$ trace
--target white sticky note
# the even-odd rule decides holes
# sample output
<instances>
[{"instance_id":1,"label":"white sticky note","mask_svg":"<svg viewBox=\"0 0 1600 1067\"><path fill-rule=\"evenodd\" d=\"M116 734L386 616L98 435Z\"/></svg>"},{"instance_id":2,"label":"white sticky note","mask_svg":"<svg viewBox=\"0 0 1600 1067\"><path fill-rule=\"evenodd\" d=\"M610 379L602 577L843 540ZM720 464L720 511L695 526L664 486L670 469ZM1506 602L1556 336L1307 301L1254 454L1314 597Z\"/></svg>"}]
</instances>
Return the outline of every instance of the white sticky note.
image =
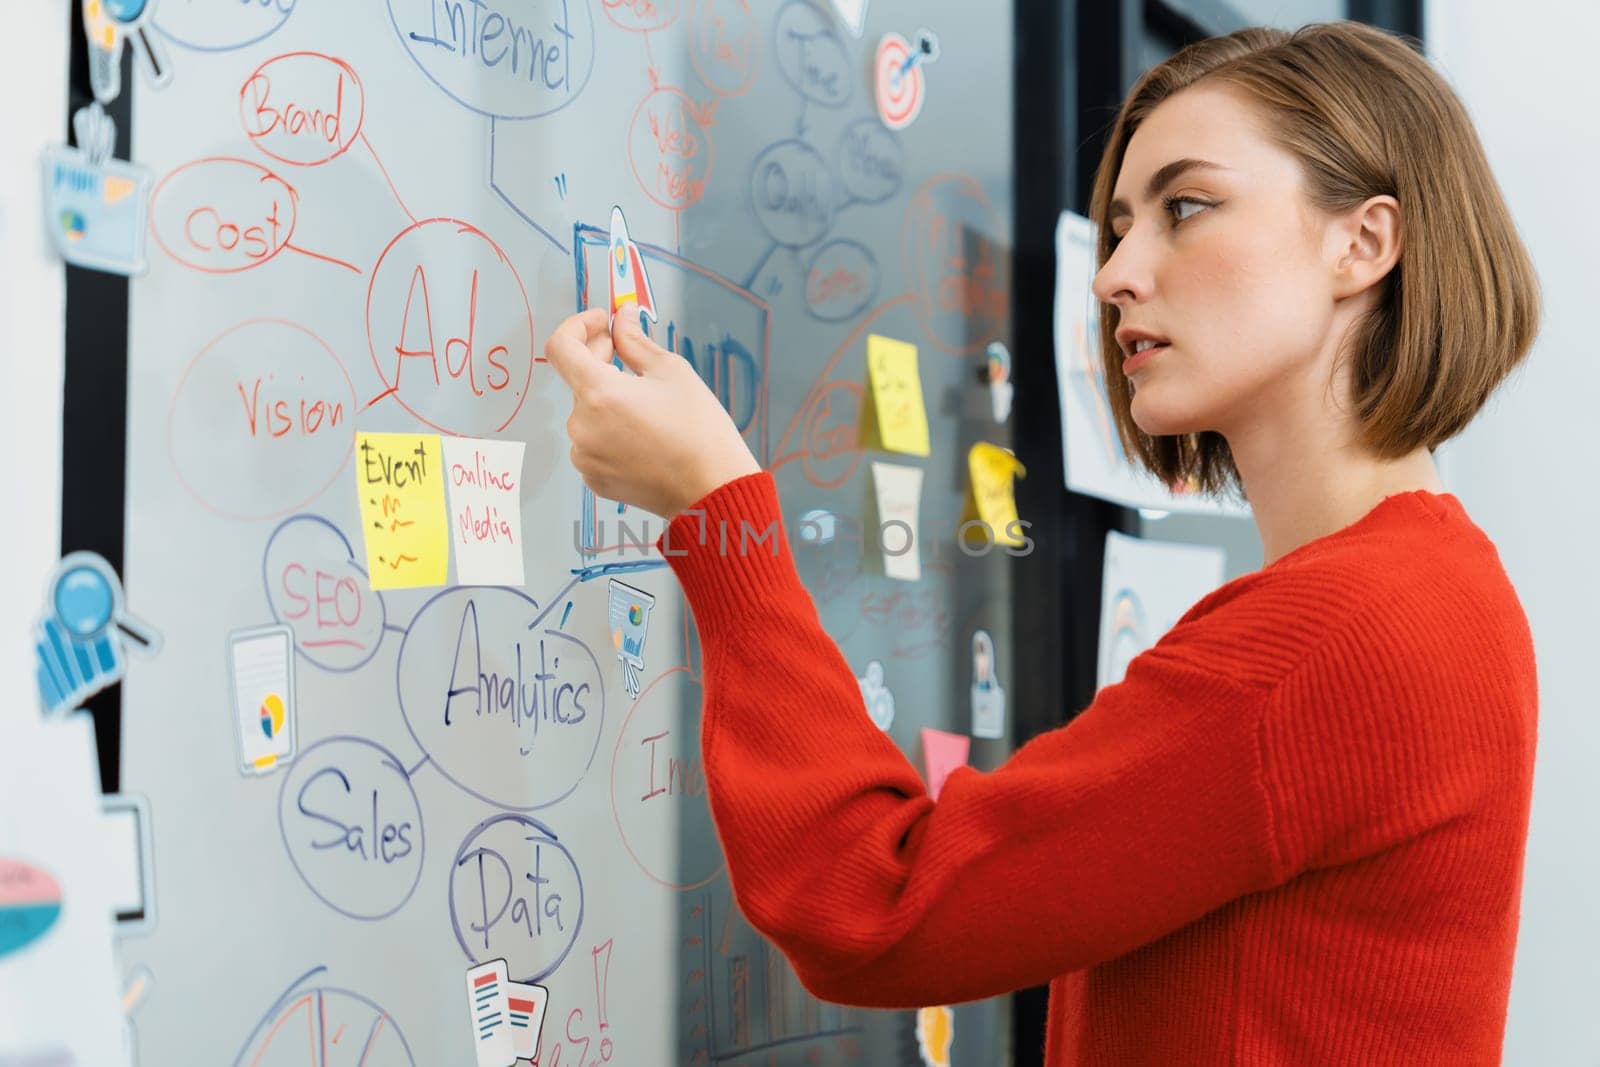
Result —
<instances>
[{"instance_id":1,"label":"white sticky note","mask_svg":"<svg viewBox=\"0 0 1600 1067\"><path fill-rule=\"evenodd\" d=\"M915 582L920 579L920 536L918 526L923 469L873 460L872 465L878 507L879 541L883 554L885 573L888 577Z\"/></svg>"},{"instance_id":2,"label":"white sticky note","mask_svg":"<svg viewBox=\"0 0 1600 1067\"><path fill-rule=\"evenodd\" d=\"M524 570L520 490L525 443L521 441L443 437L443 451L452 538L456 561L456 579L461 584L524 585Z\"/></svg>"},{"instance_id":3,"label":"white sticky note","mask_svg":"<svg viewBox=\"0 0 1600 1067\"><path fill-rule=\"evenodd\" d=\"M466 984L477 1067L514 1067L518 1057L510 1024L508 998L510 985L506 960L495 959L469 969L466 978Z\"/></svg>"},{"instance_id":4,"label":"white sticky note","mask_svg":"<svg viewBox=\"0 0 1600 1067\"><path fill-rule=\"evenodd\" d=\"M508 992L509 1023L515 1051L521 1058L534 1059L538 1057L541 1028L549 998L548 988L534 984L510 982L507 986Z\"/></svg>"}]
</instances>

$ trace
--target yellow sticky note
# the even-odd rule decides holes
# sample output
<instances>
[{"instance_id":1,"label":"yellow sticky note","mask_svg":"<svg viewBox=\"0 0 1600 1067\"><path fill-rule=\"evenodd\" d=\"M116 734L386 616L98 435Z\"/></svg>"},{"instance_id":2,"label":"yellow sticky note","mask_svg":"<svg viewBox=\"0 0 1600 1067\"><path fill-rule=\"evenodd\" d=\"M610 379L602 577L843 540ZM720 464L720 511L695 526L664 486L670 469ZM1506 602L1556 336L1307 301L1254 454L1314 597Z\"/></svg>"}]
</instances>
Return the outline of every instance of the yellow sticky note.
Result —
<instances>
[{"instance_id":1,"label":"yellow sticky note","mask_svg":"<svg viewBox=\"0 0 1600 1067\"><path fill-rule=\"evenodd\" d=\"M870 333L867 342L868 385L871 401L864 406L864 424L861 437L863 447L925 456L929 456L929 432L917 363L917 347L909 343Z\"/></svg>"},{"instance_id":2,"label":"yellow sticky note","mask_svg":"<svg viewBox=\"0 0 1600 1067\"><path fill-rule=\"evenodd\" d=\"M449 552L449 529L439 435L430 434L358 432L355 464L370 586L374 589L445 585L447 579Z\"/></svg>"},{"instance_id":3,"label":"yellow sticky note","mask_svg":"<svg viewBox=\"0 0 1600 1067\"><path fill-rule=\"evenodd\" d=\"M1014 496L1014 477L1025 476L1025 468L1010 451L988 442L979 442L970 449L968 459L970 486L963 515L963 522L973 519L981 520L989 529L988 537L996 544L1018 547L1025 545ZM974 529L963 532L972 541L983 536L981 531Z\"/></svg>"}]
</instances>

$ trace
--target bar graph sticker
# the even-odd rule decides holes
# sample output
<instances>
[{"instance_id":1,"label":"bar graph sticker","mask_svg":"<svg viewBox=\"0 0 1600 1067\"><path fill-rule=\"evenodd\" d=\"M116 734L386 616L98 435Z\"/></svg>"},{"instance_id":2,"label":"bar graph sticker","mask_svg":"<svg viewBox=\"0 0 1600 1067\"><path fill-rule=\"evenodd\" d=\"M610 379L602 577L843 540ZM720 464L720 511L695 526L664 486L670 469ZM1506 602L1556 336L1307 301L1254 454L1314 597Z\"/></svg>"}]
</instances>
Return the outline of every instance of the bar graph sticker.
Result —
<instances>
[{"instance_id":1,"label":"bar graph sticker","mask_svg":"<svg viewBox=\"0 0 1600 1067\"><path fill-rule=\"evenodd\" d=\"M549 996L548 988L534 984L509 982L507 1000L509 1012L509 1027L512 1035L515 1053L521 1058L534 1059L538 1056L540 1034Z\"/></svg>"},{"instance_id":2,"label":"bar graph sticker","mask_svg":"<svg viewBox=\"0 0 1600 1067\"><path fill-rule=\"evenodd\" d=\"M506 960L501 957L476 966L467 971L466 984L477 1067L514 1067L518 1055L510 1023L509 991L510 985Z\"/></svg>"}]
</instances>

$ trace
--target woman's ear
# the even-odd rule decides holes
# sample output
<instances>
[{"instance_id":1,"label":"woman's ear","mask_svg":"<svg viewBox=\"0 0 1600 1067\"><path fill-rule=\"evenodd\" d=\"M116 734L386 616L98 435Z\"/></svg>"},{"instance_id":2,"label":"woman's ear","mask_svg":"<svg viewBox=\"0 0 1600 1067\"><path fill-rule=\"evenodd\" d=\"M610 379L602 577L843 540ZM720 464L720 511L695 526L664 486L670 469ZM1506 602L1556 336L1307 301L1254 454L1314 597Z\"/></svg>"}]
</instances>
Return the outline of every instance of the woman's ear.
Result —
<instances>
[{"instance_id":1,"label":"woman's ear","mask_svg":"<svg viewBox=\"0 0 1600 1067\"><path fill-rule=\"evenodd\" d=\"M1334 295L1339 299L1356 295L1381 281L1397 264L1402 248L1400 205L1394 196L1382 194L1371 198L1336 221L1328 231L1334 252Z\"/></svg>"}]
</instances>

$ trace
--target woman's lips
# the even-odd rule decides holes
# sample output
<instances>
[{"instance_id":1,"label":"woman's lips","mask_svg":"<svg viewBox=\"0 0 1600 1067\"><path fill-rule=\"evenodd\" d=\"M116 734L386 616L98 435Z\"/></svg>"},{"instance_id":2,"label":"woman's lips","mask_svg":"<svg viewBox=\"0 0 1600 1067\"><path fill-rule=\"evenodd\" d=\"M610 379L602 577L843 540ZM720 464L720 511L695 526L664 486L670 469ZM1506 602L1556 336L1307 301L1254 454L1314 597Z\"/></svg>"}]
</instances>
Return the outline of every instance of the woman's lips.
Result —
<instances>
[{"instance_id":1,"label":"woman's lips","mask_svg":"<svg viewBox=\"0 0 1600 1067\"><path fill-rule=\"evenodd\" d=\"M1161 343L1145 349L1125 359L1122 366L1125 374L1130 374L1142 366L1159 353L1170 347L1170 343Z\"/></svg>"}]
</instances>

